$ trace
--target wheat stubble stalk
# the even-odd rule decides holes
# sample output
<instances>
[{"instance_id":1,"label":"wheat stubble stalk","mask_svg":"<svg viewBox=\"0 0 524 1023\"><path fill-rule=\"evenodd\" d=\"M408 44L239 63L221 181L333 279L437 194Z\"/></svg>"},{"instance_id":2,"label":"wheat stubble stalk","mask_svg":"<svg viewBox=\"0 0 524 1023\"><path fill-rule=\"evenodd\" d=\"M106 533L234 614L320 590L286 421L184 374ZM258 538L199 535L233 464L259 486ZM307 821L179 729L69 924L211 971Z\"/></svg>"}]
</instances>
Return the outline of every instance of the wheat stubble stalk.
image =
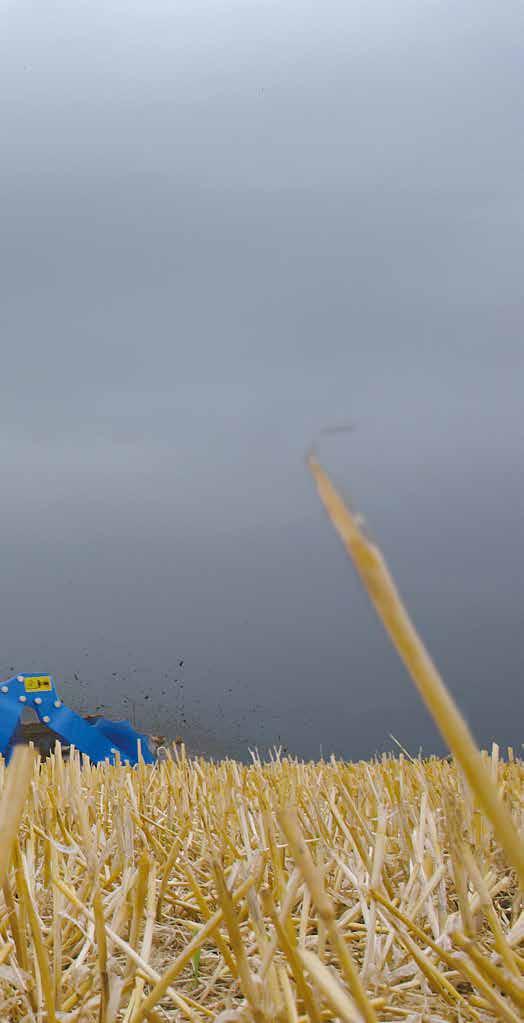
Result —
<instances>
[{"instance_id":1,"label":"wheat stubble stalk","mask_svg":"<svg viewBox=\"0 0 524 1023\"><path fill-rule=\"evenodd\" d=\"M520 836L474 741L468 726L428 653L402 601L386 563L378 547L366 538L355 517L336 490L327 474L313 454L307 460L321 500L331 521L342 540L375 609L442 735L463 771L478 803L490 821L496 836L524 888L524 839Z\"/></svg>"}]
</instances>

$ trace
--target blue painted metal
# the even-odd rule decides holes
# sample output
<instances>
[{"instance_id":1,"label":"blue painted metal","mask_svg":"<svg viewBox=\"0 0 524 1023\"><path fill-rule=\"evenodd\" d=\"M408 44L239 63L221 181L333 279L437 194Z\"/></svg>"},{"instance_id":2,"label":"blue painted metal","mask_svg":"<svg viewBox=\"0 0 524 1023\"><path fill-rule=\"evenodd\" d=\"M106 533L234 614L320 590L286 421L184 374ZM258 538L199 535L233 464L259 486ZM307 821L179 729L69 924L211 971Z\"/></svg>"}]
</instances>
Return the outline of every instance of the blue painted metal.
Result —
<instances>
[{"instance_id":1,"label":"blue painted metal","mask_svg":"<svg viewBox=\"0 0 524 1023\"><path fill-rule=\"evenodd\" d=\"M101 717L94 722L92 727L96 728L109 739L112 745L119 749L122 759L130 759L137 756L137 741L140 741L141 749L145 762L153 762L146 759L148 754L150 755L150 745L147 735L137 732L128 721L123 720L119 721L114 721Z\"/></svg>"},{"instance_id":2,"label":"blue painted metal","mask_svg":"<svg viewBox=\"0 0 524 1023\"><path fill-rule=\"evenodd\" d=\"M39 719L62 740L75 747L96 763L106 760L114 764L118 759L136 766L140 755L145 763L154 763L156 759L150 747L147 736L137 732L125 721L114 722L101 718L91 724L63 704L57 693L53 677L49 675L32 675L21 673L0 685L0 753L9 759L12 749L12 742L24 708L31 707L36 713Z\"/></svg>"}]
</instances>

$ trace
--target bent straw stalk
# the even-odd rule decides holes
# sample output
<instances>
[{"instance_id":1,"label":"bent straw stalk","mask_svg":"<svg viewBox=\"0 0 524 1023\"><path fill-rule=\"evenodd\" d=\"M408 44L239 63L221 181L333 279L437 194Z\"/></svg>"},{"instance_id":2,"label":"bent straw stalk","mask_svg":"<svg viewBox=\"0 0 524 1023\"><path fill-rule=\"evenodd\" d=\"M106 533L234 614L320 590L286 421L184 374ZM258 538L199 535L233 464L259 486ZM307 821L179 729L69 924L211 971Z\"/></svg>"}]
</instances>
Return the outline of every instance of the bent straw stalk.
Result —
<instances>
[{"instance_id":1,"label":"bent straw stalk","mask_svg":"<svg viewBox=\"0 0 524 1023\"><path fill-rule=\"evenodd\" d=\"M317 459L311 454L307 460L321 500L330 518L357 570L370 599L447 744L461 767L475 797L491 823L495 834L524 887L524 843L499 795L498 789L485 765L464 719L425 648L402 601L380 550L364 536L355 517L346 505Z\"/></svg>"}]
</instances>

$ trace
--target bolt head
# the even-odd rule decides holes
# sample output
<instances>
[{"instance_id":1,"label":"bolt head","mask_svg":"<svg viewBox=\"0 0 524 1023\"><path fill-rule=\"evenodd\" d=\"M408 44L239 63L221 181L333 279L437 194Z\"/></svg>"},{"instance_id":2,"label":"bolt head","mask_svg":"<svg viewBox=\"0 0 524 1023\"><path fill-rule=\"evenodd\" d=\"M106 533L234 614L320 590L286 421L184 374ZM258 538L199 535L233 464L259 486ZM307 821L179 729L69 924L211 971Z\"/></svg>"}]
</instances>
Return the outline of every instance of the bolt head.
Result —
<instances>
[{"instance_id":1,"label":"bolt head","mask_svg":"<svg viewBox=\"0 0 524 1023\"><path fill-rule=\"evenodd\" d=\"M46 724L50 722L50 716L48 715L44 715L42 719L45 724L46 722Z\"/></svg>"},{"instance_id":2,"label":"bolt head","mask_svg":"<svg viewBox=\"0 0 524 1023\"><path fill-rule=\"evenodd\" d=\"M2 685L1 688L1 692L4 693L8 693L9 689L7 685Z\"/></svg>"},{"instance_id":3,"label":"bolt head","mask_svg":"<svg viewBox=\"0 0 524 1023\"><path fill-rule=\"evenodd\" d=\"M23 694L19 696L19 702L25 703L27 699L27 697Z\"/></svg>"},{"instance_id":4,"label":"bolt head","mask_svg":"<svg viewBox=\"0 0 524 1023\"><path fill-rule=\"evenodd\" d=\"M56 708L60 708L62 705L62 701L58 699L54 701L54 707Z\"/></svg>"},{"instance_id":5,"label":"bolt head","mask_svg":"<svg viewBox=\"0 0 524 1023\"><path fill-rule=\"evenodd\" d=\"M35 704L40 705L42 702L42 698L40 697L35 697L35 701L34 699Z\"/></svg>"},{"instance_id":6,"label":"bolt head","mask_svg":"<svg viewBox=\"0 0 524 1023\"><path fill-rule=\"evenodd\" d=\"M17 677L17 679L19 682L23 682L24 680L24 676L19 674Z\"/></svg>"}]
</instances>

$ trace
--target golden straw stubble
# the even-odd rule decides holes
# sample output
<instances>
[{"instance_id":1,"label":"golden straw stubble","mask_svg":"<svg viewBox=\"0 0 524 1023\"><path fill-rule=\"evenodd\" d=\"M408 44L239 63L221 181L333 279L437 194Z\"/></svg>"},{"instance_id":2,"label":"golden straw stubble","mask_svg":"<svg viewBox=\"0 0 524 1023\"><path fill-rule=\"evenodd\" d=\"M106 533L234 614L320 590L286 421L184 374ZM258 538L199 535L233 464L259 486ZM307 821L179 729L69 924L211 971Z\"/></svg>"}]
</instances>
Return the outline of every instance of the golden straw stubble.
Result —
<instances>
[{"instance_id":1,"label":"golden straw stubble","mask_svg":"<svg viewBox=\"0 0 524 1023\"><path fill-rule=\"evenodd\" d=\"M449 809L463 794L463 775L455 761L387 756L367 763L307 762L277 755L247 764L175 757L143 771L86 763L74 752L71 760L51 759L13 774L0 767L3 836L14 850L0 895L0 1020L56 1019L68 1023L129 1023L147 1018L152 1023L201 1023L218 1018L231 1023L326 1023L327 1018L381 1020L462 1018L465 1023L489 1023L490 1019L517 1023L522 1015L522 943L524 920L517 884L484 817L467 801L462 801L459 821ZM508 763L496 752L485 764L505 793L517 821L524 825L523 768L518 757ZM460 905L451 849L456 859L466 847L473 858L462 857ZM164 900L161 915L156 912L160 892Z\"/></svg>"}]
</instances>

